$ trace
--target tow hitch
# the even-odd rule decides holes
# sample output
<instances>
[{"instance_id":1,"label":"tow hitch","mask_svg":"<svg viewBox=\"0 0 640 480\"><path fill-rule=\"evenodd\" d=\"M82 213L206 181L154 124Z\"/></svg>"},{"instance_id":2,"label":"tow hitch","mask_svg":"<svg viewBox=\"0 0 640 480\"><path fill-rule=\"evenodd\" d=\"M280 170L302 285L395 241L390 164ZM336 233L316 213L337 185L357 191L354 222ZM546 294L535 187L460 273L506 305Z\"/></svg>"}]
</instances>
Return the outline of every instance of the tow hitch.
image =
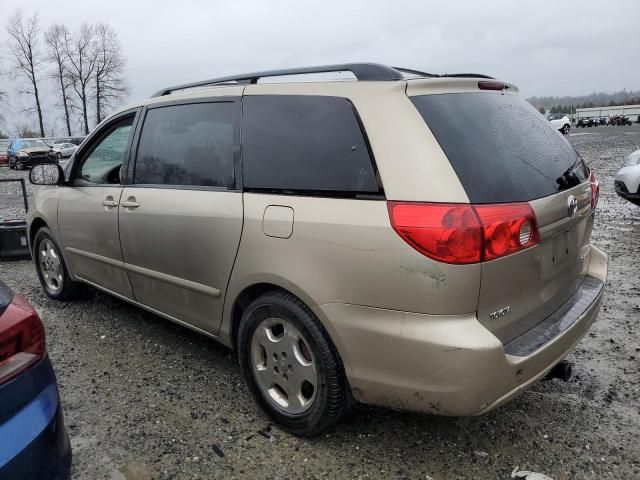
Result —
<instances>
[{"instance_id":1,"label":"tow hitch","mask_svg":"<svg viewBox=\"0 0 640 480\"><path fill-rule=\"evenodd\" d=\"M557 378L562 380L566 382L571 378L572 374L572 367L571 363L566 360L562 360L550 370L546 377L548 379Z\"/></svg>"}]
</instances>

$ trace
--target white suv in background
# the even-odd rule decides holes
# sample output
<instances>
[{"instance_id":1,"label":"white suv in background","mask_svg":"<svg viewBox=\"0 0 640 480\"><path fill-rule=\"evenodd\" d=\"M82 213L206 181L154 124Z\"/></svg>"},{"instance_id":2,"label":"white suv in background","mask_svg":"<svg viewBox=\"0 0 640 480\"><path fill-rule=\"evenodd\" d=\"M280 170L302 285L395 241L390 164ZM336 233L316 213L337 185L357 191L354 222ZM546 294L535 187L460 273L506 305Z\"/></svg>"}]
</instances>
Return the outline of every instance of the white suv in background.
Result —
<instances>
[{"instance_id":1,"label":"white suv in background","mask_svg":"<svg viewBox=\"0 0 640 480\"><path fill-rule=\"evenodd\" d=\"M547 117L551 125L555 128L560 131L564 134L568 134L571 127L571 122L569 118L565 115L561 114L552 114Z\"/></svg>"},{"instance_id":2,"label":"white suv in background","mask_svg":"<svg viewBox=\"0 0 640 480\"><path fill-rule=\"evenodd\" d=\"M640 150L637 150L626 157L624 165L619 171L615 177L615 182L614 184L616 192L619 196L627 200L636 205L640 205Z\"/></svg>"}]
</instances>

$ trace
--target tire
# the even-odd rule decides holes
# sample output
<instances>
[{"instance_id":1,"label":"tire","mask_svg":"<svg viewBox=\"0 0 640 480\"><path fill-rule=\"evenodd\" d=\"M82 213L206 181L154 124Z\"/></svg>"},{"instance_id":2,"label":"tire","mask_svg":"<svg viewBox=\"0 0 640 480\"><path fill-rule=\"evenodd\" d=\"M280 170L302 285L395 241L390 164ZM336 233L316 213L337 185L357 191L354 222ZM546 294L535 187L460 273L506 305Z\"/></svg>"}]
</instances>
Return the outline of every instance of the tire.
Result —
<instances>
[{"instance_id":1,"label":"tire","mask_svg":"<svg viewBox=\"0 0 640 480\"><path fill-rule=\"evenodd\" d=\"M62 159L62 154L59 152L56 153L56 157L58 160Z\"/></svg>"},{"instance_id":2,"label":"tire","mask_svg":"<svg viewBox=\"0 0 640 480\"><path fill-rule=\"evenodd\" d=\"M33 243L33 250L32 254L37 274L41 284L46 294L51 298L56 300L65 301L75 298L79 293L81 289L81 284L72 280L69 275L66 265L51 231L46 227L42 227L36 233ZM43 260L44 255L42 252L43 248L49 250L49 256ZM57 288L52 287L57 283ZM43 271L46 267L49 271ZM55 252L55 257L51 254Z\"/></svg>"},{"instance_id":3,"label":"tire","mask_svg":"<svg viewBox=\"0 0 640 480\"><path fill-rule=\"evenodd\" d=\"M25 168L25 167L24 163L20 161L16 161L16 162L15 166L17 170L24 170Z\"/></svg>"},{"instance_id":4,"label":"tire","mask_svg":"<svg viewBox=\"0 0 640 480\"><path fill-rule=\"evenodd\" d=\"M243 313L238 331L237 348L240 366L249 388L256 401L269 417L285 430L300 436L314 436L338 423L348 410L350 395L344 368L336 348L321 323L305 304L290 293L275 290L264 294L252 302ZM279 333L279 322L283 327L280 338ZM299 393L295 396L287 394L294 391ZM316 385L312 385L314 374ZM301 380L311 377L311 381ZM291 350L288 343L294 345ZM290 356L284 355L288 351Z\"/></svg>"},{"instance_id":5,"label":"tire","mask_svg":"<svg viewBox=\"0 0 640 480\"><path fill-rule=\"evenodd\" d=\"M566 135L567 134L568 134L570 130L570 126L569 125L565 125L562 129L562 133Z\"/></svg>"}]
</instances>

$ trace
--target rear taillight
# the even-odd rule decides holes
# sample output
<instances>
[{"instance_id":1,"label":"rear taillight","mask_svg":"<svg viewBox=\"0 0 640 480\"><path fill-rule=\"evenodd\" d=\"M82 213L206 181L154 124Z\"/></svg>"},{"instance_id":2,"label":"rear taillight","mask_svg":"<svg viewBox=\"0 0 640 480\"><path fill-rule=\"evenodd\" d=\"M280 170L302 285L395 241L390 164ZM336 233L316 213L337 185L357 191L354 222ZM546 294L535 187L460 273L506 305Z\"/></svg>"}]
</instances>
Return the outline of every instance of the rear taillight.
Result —
<instances>
[{"instance_id":1,"label":"rear taillight","mask_svg":"<svg viewBox=\"0 0 640 480\"><path fill-rule=\"evenodd\" d=\"M9 304L0 318L0 384L6 383L34 364L44 356L45 350L45 333L43 324L34 309L19 297L15 297L13 303Z\"/></svg>"},{"instance_id":2,"label":"rear taillight","mask_svg":"<svg viewBox=\"0 0 640 480\"><path fill-rule=\"evenodd\" d=\"M514 253L537 244L540 239L535 216L529 204L525 203L486 205L443 204L389 201L388 206L392 227L407 243L420 252L429 257L442 262L454 264L467 264L491 260Z\"/></svg>"},{"instance_id":3,"label":"rear taillight","mask_svg":"<svg viewBox=\"0 0 640 480\"><path fill-rule=\"evenodd\" d=\"M482 229L478 218L471 205L388 202L388 206L392 227L407 243L428 257L447 263L473 263L481 261L482 239Z\"/></svg>"},{"instance_id":4,"label":"rear taillight","mask_svg":"<svg viewBox=\"0 0 640 480\"><path fill-rule=\"evenodd\" d=\"M594 172L590 171L589 182L591 190L591 209L595 209L598 203L599 199L599 182Z\"/></svg>"},{"instance_id":5,"label":"rear taillight","mask_svg":"<svg viewBox=\"0 0 640 480\"><path fill-rule=\"evenodd\" d=\"M534 213L528 203L512 203L514 204L481 205L473 206L483 227L483 261L490 260L511 254L537 244L539 240L539 234Z\"/></svg>"}]
</instances>

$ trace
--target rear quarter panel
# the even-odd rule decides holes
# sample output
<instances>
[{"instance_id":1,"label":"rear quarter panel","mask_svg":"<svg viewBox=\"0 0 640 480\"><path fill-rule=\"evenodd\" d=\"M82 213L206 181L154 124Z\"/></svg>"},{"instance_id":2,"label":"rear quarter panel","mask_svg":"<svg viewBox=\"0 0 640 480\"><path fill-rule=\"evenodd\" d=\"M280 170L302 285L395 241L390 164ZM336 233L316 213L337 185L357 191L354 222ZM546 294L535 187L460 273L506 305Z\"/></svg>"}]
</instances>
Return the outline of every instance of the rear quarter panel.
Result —
<instances>
[{"instance_id":1,"label":"rear quarter panel","mask_svg":"<svg viewBox=\"0 0 640 480\"><path fill-rule=\"evenodd\" d=\"M410 312L437 314L464 314L476 311L480 278L480 265L448 265L433 261L415 251L391 229L386 201L326 198L244 193L244 229L235 266L230 281L221 333L223 337L230 331L230 319L233 303L243 289L256 283L271 283L291 291L310 307L333 303L360 305ZM288 206L294 210L293 230L289 239L266 236L262 228L264 211L268 205Z\"/></svg>"}]
</instances>

